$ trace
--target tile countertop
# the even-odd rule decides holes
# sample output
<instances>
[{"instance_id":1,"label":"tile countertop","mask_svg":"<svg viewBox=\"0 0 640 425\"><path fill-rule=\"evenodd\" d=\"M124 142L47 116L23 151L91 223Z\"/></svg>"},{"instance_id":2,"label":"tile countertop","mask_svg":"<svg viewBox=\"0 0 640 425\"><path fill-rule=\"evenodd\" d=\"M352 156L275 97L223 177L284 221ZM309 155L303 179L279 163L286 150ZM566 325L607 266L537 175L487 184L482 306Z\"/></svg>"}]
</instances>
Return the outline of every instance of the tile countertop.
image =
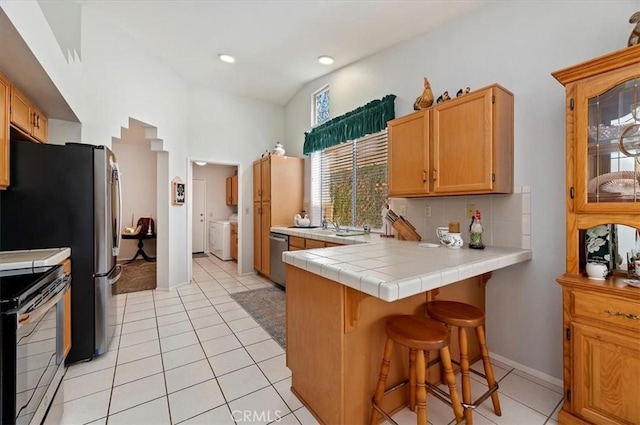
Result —
<instances>
[{"instance_id":1,"label":"tile countertop","mask_svg":"<svg viewBox=\"0 0 640 425\"><path fill-rule=\"evenodd\" d=\"M531 250L501 247L487 247L483 250L474 250L467 247L457 250L444 247L433 248L419 247L422 242L400 241L395 238L382 238L377 234L348 237L340 237L330 232L317 229L293 229L285 227L272 227L271 231L283 234L345 244L336 247L283 252L283 261L289 264L387 301L393 301L414 295L515 264L530 260L532 256Z\"/></svg>"},{"instance_id":2,"label":"tile countertop","mask_svg":"<svg viewBox=\"0 0 640 425\"><path fill-rule=\"evenodd\" d=\"M58 264L70 256L71 252L71 248L63 248L40 249L28 250L6 251L0 251L0 270L6 270L24 268L29 268L47 266Z\"/></svg>"}]
</instances>

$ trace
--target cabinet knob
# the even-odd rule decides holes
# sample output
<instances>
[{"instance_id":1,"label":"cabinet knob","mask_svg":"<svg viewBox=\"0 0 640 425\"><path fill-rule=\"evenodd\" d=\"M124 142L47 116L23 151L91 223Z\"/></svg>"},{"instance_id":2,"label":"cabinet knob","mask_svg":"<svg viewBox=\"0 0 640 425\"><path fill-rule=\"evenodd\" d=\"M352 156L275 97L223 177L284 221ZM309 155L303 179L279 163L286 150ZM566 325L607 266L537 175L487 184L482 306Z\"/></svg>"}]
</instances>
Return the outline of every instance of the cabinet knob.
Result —
<instances>
[{"instance_id":1,"label":"cabinet knob","mask_svg":"<svg viewBox=\"0 0 640 425\"><path fill-rule=\"evenodd\" d=\"M427 179L427 174L426 170L423 170L423 183L426 183Z\"/></svg>"},{"instance_id":2,"label":"cabinet knob","mask_svg":"<svg viewBox=\"0 0 640 425\"><path fill-rule=\"evenodd\" d=\"M433 175L433 179L434 181L437 180L437 171L435 168L432 173Z\"/></svg>"}]
</instances>

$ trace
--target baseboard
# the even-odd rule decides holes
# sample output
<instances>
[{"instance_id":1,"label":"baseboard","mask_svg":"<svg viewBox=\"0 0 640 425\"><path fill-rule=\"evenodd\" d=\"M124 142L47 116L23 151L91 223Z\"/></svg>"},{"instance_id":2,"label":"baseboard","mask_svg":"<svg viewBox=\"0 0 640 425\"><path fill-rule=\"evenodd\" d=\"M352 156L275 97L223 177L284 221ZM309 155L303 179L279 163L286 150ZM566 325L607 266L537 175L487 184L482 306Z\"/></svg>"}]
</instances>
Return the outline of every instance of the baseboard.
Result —
<instances>
[{"instance_id":1,"label":"baseboard","mask_svg":"<svg viewBox=\"0 0 640 425\"><path fill-rule=\"evenodd\" d=\"M490 351L490 358L493 359L533 376L543 381L547 382L556 386L562 389L563 387L563 381L554 377L529 367L504 357L494 353Z\"/></svg>"}]
</instances>

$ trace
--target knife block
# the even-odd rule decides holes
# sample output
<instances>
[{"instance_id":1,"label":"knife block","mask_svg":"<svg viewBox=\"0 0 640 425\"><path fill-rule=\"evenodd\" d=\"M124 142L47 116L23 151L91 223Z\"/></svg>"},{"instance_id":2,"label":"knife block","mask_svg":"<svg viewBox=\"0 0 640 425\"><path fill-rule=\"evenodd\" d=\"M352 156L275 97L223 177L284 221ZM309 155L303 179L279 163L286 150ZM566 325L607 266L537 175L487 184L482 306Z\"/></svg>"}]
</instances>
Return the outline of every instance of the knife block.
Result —
<instances>
[{"instance_id":1,"label":"knife block","mask_svg":"<svg viewBox=\"0 0 640 425\"><path fill-rule=\"evenodd\" d=\"M401 216L392 224L394 228L398 234L398 240L419 241L421 240L421 236L416 232L414 227L406 220Z\"/></svg>"}]
</instances>

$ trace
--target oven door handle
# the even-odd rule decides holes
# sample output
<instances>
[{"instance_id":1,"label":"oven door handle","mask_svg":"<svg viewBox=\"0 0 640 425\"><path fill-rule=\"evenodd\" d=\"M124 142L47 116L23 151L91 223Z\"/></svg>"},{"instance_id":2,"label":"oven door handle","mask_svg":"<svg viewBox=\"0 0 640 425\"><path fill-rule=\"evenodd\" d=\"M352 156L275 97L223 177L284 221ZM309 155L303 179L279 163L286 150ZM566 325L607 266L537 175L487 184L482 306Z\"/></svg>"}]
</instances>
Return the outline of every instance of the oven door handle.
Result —
<instances>
[{"instance_id":1,"label":"oven door handle","mask_svg":"<svg viewBox=\"0 0 640 425\"><path fill-rule=\"evenodd\" d=\"M55 294L51 298L34 310L27 313L22 313L18 312L18 327L31 323L39 318L47 312L61 300L66 290L70 285L71 277L69 276L62 277L66 282L62 289Z\"/></svg>"}]
</instances>

